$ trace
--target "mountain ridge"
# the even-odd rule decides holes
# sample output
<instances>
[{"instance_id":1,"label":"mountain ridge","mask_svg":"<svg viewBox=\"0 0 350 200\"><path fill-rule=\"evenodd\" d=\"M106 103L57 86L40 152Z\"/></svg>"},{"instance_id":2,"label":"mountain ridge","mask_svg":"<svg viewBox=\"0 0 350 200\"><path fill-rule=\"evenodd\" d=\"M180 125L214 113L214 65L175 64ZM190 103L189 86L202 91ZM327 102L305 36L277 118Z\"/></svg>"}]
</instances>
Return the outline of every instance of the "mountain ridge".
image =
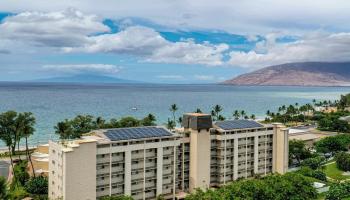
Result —
<instances>
[{"instance_id":1,"label":"mountain ridge","mask_svg":"<svg viewBox=\"0 0 350 200\"><path fill-rule=\"evenodd\" d=\"M256 85L267 86L350 86L350 62L299 62L297 63L289 63L278 65L271 66L260 69L249 73L243 74L231 79L222 82L222 84L237 85L243 85L252 86Z\"/></svg>"}]
</instances>

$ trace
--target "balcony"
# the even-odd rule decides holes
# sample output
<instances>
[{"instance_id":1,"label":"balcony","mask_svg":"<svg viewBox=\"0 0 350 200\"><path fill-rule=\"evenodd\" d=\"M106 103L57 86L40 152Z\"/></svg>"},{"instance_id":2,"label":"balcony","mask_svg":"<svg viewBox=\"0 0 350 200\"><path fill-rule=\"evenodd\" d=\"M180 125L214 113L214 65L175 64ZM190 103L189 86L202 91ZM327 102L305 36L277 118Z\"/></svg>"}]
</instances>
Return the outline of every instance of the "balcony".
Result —
<instances>
[{"instance_id":1,"label":"balcony","mask_svg":"<svg viewBox=\"0 0 350 200\"><path fill-rule=\"evenodd\" d=\"M102 169L98 169L97 171L97 175L102 174L109 174L110 172L110 171L109 167L106 167Z\"/></svg>"},{"instance_id":2,"label":"balcony","mask_svg":"<svg viewBox=\"0 0 350 200\"><path fill-rule=\"evenodd\" d=\"M144 172L139 172L136 174L132 174L131 176L131 180L139 180L144 178L143 173Z\"/></svg>"},{"instance_id":3,"label":"balcony","mask_svg":"<svg viewBox=\"0 0 350 200\"><path fill-rule=\"evenodd\" d=\"M135 184L132 184L131 186L131 190L143 190L143 182L141 181Z\"/></svg>"},{"instance_id":4,"label":"balcony","mask_svg":"<svg viewBox=\"0 0 350 200\"><path fill-rule=\"evenodd\" d=\"M97 159L97 164L108 163L110 162L110 157L109 156L101 157L98 156Z\"/></svg>"},{"instance_id":5,"label":"balcony","mask_svg":"<svg viewBox=\"0 0 350 200\"><path fill-rule=\"evenodd\" d=\"M96 183L98 186L105 185L109 185L110 181L109 182L109 177L105 178L103 180L99 178L97 179Z\"/></svg>"}]
</instances>

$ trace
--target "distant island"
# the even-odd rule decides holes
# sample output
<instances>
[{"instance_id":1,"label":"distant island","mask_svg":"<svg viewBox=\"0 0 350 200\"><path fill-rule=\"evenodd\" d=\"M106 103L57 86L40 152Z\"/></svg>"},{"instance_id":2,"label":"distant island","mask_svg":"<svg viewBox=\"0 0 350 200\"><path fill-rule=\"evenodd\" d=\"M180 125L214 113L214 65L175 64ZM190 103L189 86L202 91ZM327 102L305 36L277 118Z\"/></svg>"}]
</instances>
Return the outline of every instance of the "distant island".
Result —
<instances>
[{"instance_id":1,"label":"distant island","mask_svg":"<svg viewBox=\"0 0 350 200\"><path fill-rule=\"evenodd\" d=\"M232 79L224 81L223 84L240 85L248 85L283 86L350 86L350 62L301 62L299 63L290 63L272 66L268 67L238 76Z\"/></svg>"},{"instance_id":2,"label":"distant island","mask_svg":"<svg viewBox=\"0 0 350 200\"><path fill-rule=\"evenodd\" d=\"M131 80L121 79L109 76L101 75L81 74L77 74L79 75L67 76L61 77L57 77L42 79L31 80L28 82L37 82L56 83L142 83L140 82Z\"/></svg>"}]
</instances>

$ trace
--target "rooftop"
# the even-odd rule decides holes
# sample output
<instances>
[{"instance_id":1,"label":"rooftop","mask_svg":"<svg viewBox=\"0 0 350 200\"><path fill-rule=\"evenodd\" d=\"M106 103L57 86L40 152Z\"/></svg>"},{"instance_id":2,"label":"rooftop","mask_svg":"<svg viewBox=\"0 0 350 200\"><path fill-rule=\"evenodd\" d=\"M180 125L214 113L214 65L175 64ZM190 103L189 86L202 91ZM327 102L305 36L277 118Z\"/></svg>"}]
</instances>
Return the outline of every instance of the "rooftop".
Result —
<instances>
[{"instance_id":1,"label":"rooftop","mask_svg":"<svg viewBox=\"0 0 350 200\"><path fill-rule=\"evenodd\" d=\"M245 129L250 128L257 128L264 127L263 125L255 121L249 120L227 120L225 121L221 121L215 122L215 126L216 126L224 130Z\"/></svg>"},{"instance_id":2,"label":"rooftop","mask_svg":"<svg viewBox=\"0 0 350 200\"><path fill-rule=\"evenodd\" d=\"M162 127L157 127L151 126L153 127L138 127L126 128L108 129L103 131L103 133L109 140L114 141L122 140L139 139L151 138L160 137L165 137L174 136L174 134Z\"/></svg>"}]
</instances>

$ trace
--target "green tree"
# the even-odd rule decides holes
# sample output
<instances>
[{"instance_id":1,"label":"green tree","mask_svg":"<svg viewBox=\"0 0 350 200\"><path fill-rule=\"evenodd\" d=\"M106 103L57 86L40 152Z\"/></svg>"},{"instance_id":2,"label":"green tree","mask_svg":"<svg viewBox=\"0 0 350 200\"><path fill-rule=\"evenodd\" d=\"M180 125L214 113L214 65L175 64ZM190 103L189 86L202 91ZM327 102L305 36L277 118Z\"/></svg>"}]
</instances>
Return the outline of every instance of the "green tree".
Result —
<instances>
[{"instance_id":1,"label":"green tree","mask_svg":"<svg viewBox=\"0 0 350 200\"><path fill-rule=\"evenodd\" d=\"M66 119L64 121L58 122L56 126L54 127L55 131L55 133L59 135L60 139L72 139L76 138L77 135L76 134L75 135L71 126L71 122Z\"/></svg>"},{"instance_id":2,"label":"green tree","mask_svg":"<svg viewBox=\"0 0 350 200\"><path fill-rule=\"evenodd\" d=\"M129 116L130 117L124 117L119 120L119 123L120 127L124 128L125 127L135 127L140 126L140 121L137 119L133 117Z\"/></svg>"},{"instance_id":3,"label":"green tree","mask_svg":"<svg viewBox=\"0 0 350 200\"><path fill-rule=\"evenodd\" d=\"M314 170L315 170L321 167L323 164L325 160L325 158L320 156L315 156L317 157L308 158L304 160L301 164L302 166L306 166Z\"/></svg>"},{"instance_id":4,"label":"green tree","mask_svg":"<svg viewBox=\"0 0 350 200\"><path fill-rule=\"evenodd\" d=\"M340 152L336 154L335 157L337 168L338 168L344 171L350 171L350 154L349 154L345 152Z\"/></svg>"},{"instance_id":5,"label":"green tree","mask_svg":"<svg viewBox=\"0 0 350 200\"><path fill-rule=\"evenodd\" d=\"M240 113L240 115L242 119L245 118L246 114L247 113L243 110L241 110Z\"/></svg>"},{"instance_id":6,"label":"green tree","mask_svg":"<svg viewBox=\"0 0 350 200\"><path fill-rule=\"evenodd\" d=\"M23 160L19 162L14 166L14 174L15 174L13 178L11 183L11 187L12 189L18 186L24 186L29 179L30 177L27 171L28 162L24 160Z\"/></svg>"},{"instance_id":7,"label":"green tree","mask_svg":"<svg viewBox=\"0 0 350 200\"><path fill-rule=\"evenodd\" d=\"M23 186L17 186L15 187L10 191L9 195L9 199L12 200L22 200L30 195L28 194Z\"/></svg>"},{"instance_id":8,"label":"green tree","mask_svg":"<svg viewBox=\"0 0 350 200\"><path fill-rule=\"evenodd\" d=\"M345 94L347 95L341 95L341 97L339 101L338 106L340 109L344 109L350 105L350 94Z\"/></svg>"},{"instance_id":9,"label":"green tree","mask_svg":"<svg viewBox=\"0 0 350 200\"><path fill-rule=\"evenodd\" d=\"M237 110L235 110L233 114L234 119L238 120L240 117L240 112Z\"/></svg>"},{"instance_id":10,"label":"green tree","mask_svg":"<svg viewBox=\"0 0 350 200\"><path fill-rule=\"evenodd\" d=\"M4 177L0 176L0 199L8 199L8 190L7 181Z\"/></svg>"},{"instance_id":11,"label":"green tree","mask_svg":"<svg viewBox=\"0 0 350 200\"><path fill-rule=\"evenodd\" d=\"M315 143L315 150L316 148L317 152L324 153L332 153L333 155L337 152L342 151L347 151L350 143L350 135L346 134L343 134L339 135L323 138Z\"/></svg>"},{"instance_id":12,"label":"green tree","mask_svg":"<svg viewBox=\"0 0 350 200\"><path fill-rule=\"evenodd\" d=\"M350 197L350 182L348 181L345 182L333 184L331 185L329 190L326 195L326 200L341 200Z\"/></svg>"},{"instance_id":13,"label":"green tree","mask_svg":"<svg viewBox=\"0 0 350 200\"><path fill-rule=\"evenodd\" d=\"M26 156L28 161L30 162L33 174L34 178L35 177L35 173L31 157L29 150L28 143L28 138L32 135L33 135L35 130L34 126L36 122L35 118L32 113L28 112L24 112L26 113L21 113L19 114L23 116L23 121L21 129L21 134L25 139Z\"/></svg>"},{"instance_id":14,"label":"green tree","mask_svg":"<svg viewBox=\"0 0 350 200\"><path fill-rule=\"evenodd\" d=\"M255 118L257 117L253 114L249 117L253 120L257 119Z\"/></svg>"},{"instance_id":15,"label":"green tree","mask_svg":"<svg viewBox=\"0 0 350 200\"><path fill-rule=\"evenodd\" d=\"M170 109L169 109L172 113L173 117L173 121L175 124L176 127L176 113L179 108L178 107L176 104L172 104L170 107Z\"/></svg>"},{"instance_id":16,"label":"green tree","mask_svg":"<svg viewBox=\"0 0 350 200\"><path fill-rule=\"evenodd\" d=\"M223 109L220 105L215 105L212 109L211 114L212 116L214 121L221 121L225 119L224 116L221 115L221 113Z\"/></svg>"},{"instance_id":17,"label":"green tree","mask_svg":"<svg viewBox=\"0 0 350 200\"><path fill-rule=\"evenodd\" d=\"M195 111L195 113L202 113L202 110L199 108L198 107Z\"/></svg>"},{"instance_id":18,"label":"green tree","mask_svg":"<svg viewBox=\"0 0 350 200\"><path fill-rule=\"evenodd\" d=\"M7 112L0 114L0 139L4 142L8 149L8 151L10 158L12 170L14 172L13 158L12 157L15 151L16 145L16 138L17 133L16 126L17 112L13 111L7 111Z\"/></svg>"},{"instance_id":19,"label":"green tree","mask_svg":"<svg viewBox=\"0 0 350 200\"><path fill-rule=\"evenodd\" d=\"M316 190L313 186L313 182L302 175L297 173L288 173L284 175L271 175L261 178L257 179L243 180L239 180L228 184L216 190L209 189L205 191L198 189L194 192L184 198L187 200L220 200L224 199L231 200L235 199L242 200L249 199L262 200L267 199L282 200L286 199L293 200L291 199L305 200L314 199L318 196Z\"/></svg>"},{"instance_id":20,"label":"green tree","mask_svg":"<svg viewBox=\"0 0 350 200\"><path fill-rule=\"evenodd\" d=\"M48 194L48 178L43 176L37 176L39 177L34 177L29 180L25 185L25 190L31 194L35 194L39 195L44 194Z\"/></svg>"},{"instance_id":21,"label":"green tree","mask_svg":"<svg viewBox=\"0 0 350 200\"><path fill-rule=\"evenodd\" d=\"M105 128L106 126L105 122L107 121L105 120L101 117L100 116L96 118L94 122L94 127L96 127L98 129Z\"/></svg>"},{"instance_id":22,"label":"green tree","mask_svg":"<svg viewBox=\"0 0 350 200\"><path fill-rule=\"evenodd\" d=\"M290 140L289 143L289 160L291 164L294 158L295 159L296 159L299 165L301 162L301 161L307 158L311 157L311 152L307 149L305 144L303 141L297 140Z\"/></svg>"},{"instance_id":23,"label":"green tree","mask_svg":"<svg viewBox=\"0 0 350 200\"><path fill-rule=\"evenodd\" d=\"M146 117L141 120L141 124L144 126L154 126L156 125L155 121L156 123L156 117L152 114L148 114Z\"/></svg>"},{"instance_id":24,"label":"green tree","mask_svg":"<svg viewBox=\"0 0 350 200\"><path fill-rule=\"evenodd\" d=\"M169 130L173 130L174 129L176 125L174 121L169 119L168 117L168 120L166 124L166 126Z\"/></svg>"}]
</instances>

